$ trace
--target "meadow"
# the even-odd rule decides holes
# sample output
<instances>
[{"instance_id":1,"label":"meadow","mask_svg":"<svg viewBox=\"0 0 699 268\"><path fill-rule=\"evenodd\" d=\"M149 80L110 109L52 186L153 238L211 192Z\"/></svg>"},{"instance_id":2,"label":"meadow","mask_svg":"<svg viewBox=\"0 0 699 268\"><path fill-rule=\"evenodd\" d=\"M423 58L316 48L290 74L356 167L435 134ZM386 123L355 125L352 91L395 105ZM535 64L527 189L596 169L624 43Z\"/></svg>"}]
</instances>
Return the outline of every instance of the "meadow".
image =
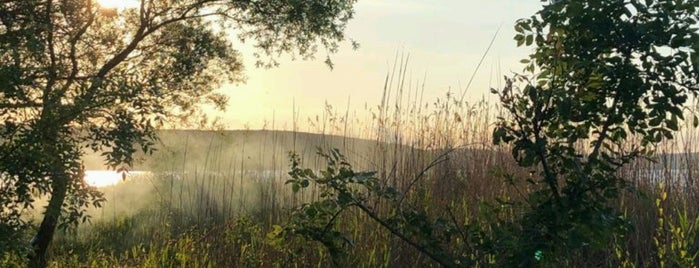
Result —
<instances>
[{"instance_id":1,"label":"meadow","mask_svg":"<svg viewBox=\"0 0 699 268\"><path fill-rule=\"evenodd\" d=\"M311 129L214 131L194 130L162 130L157 153L149 156L140 155L141 160L134 170L148 170L152 175L101 188L108 200L103 207L89 209L92 220L75 228L63 229L55 240L51 252L50 267L439 267L437 263L360 211L350 211L339 216L338 225L351 241L338 258L320 243L299 237L280 240L275 235L288 220L294 208L320 198L320 190L313 185L294 193L288 183L290 167L289 151L297 152L303 167L321 171L327 163L315 151L337 148L356 171L374 171L381 184L395 187L411 209L446 218L460 224L485 222L494 217L516 217L517 211L501 210L497 216L486 212L498 200L518 200L534 189L524 181L506 181L502 174L508 172L527 179L531 171L519 168L512 158L509 148L492 144L493 121L503 113L497 105L483 101L470 103L460 100L450 93L437 100L421 100L421 86L406 86L403 69L394 77L388 77L381 102L368 110L372 118L358 118L328 105L317 119L309 119ZM696 180L699 169L699 145L696 131L689 125L683 127L679 139L659 145L653 159L635 161L621 171L629 185L614 205L634 224L628 235L604 251L568 252L569 267L672 267L682 262L698 265L699 189ZM465 240L445 241L444 248L475 260L473 266L488 267L497 262L496 252L463 252ZM0 258L3 267L23 267L23 261L17 254L5 253ZM87 166L100 167L93 157L88 157ZM388 213L389 207L376 204L377 211Z\"/></svg>"}]
</instances>

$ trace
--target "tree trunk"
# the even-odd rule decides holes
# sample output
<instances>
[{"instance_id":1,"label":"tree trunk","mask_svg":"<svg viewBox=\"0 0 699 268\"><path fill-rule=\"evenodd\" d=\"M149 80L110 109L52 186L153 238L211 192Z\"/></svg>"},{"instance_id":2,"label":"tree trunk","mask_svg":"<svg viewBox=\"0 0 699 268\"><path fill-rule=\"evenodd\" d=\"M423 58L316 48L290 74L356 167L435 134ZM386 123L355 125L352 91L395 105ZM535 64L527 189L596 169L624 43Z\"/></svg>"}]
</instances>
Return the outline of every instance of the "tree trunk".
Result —
<instances>
[{"instance_id":1,"label":"tree trunk","mask_svg":"<svg viewBox=\"0 0 699 268\"><path fill-rule=\"evenodd\" d=\"M30 259L30 267L39 268L47 267L47 251L52 240L61 214L61 209L67 193L69 177L64 171L58 171L52 179L52 191L50 200L45 212L43 220L32 245L33 246L34 254Z\"/></svg>"}]
</instances>

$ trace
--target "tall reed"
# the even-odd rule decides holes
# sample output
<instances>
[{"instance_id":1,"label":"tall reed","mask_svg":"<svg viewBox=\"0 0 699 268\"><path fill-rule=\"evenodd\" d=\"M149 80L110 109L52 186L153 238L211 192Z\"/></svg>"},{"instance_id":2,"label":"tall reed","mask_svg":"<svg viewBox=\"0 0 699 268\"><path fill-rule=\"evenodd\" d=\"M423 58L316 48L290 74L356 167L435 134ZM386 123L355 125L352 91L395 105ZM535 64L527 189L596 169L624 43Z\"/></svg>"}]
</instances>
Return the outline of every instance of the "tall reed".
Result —
<instances>
[{"instance_id":1,"label":"tall reed","mask_svg":"<svg viewBox=\"0 0 699 268\"><path fill-rule=\"evenodd\" d=\"M108 263L144 265L152 260L148 252L164 252L188 254L200 264L234 267L244 266L287 267L328 266L330 260L321 245L302 240L276 241L266 234L275 232L275 226L286 220L290 208L319 197L313 186L294 195L285 183L289 166L288 152L293 150L302 158L303 166L318 170L324 168L324 160L315 154L316 148L340 148L356 170L376 170L382 184L396 187L405 197L405 205L435 215L447 215L458 223L477 223L484 220L483 203L498 200L522 200L532 190L530 185L521 182L507 183L501 175L507 172L526 179L531 171L516 167L507 147L492 146L491 135L494 119L502 115L497 105L486 101L468 102L454 96L462 92L449 92L435 100L423 100L426 82L408 79L408 57L397 57L393 71L386 76L380 103L363 111L354 111L327 103L318 117L307 119L308 133L301 132L296 106L291 113L295 119L291 129L275 129L275 119L271 121L272 130L208 131L161 130L160 150L139 166L153 171L156 175L144 181L132 181L105 189L114 198L100 211L93 211L93 215L112 215L94 219L94 223L79 231L80 236L63 235L63 246L55 249L56 265L78 262L86 265L96 258L109 259ZM594 259L584 258L573 259L578 266L599 265L619 266L634 264L642 267L659 265L664 261L662 251L682 245L689 255L696 253L699 246L695 230L684 224L698 217L699 191L695 178L699 173L697 131L687 124L675 140L658 145L654 160L637 160L621 171L629 184L616 205L634 222L636 228L621 242L622 248L611 247L606 255ZM436 265L362 214L349 213L338 219L356 246L348 249L346 264L353 267L432 267ZM376 202L375 207L381 213L390 213L393 207ZM82 249L79 260L67 258L68 251ZM686 228L683 241L678 241L677 227ZM503 211L501 217L517 217L517 211ZM139 200L143 206L130 205L124 199ZM484 258L481 264L486 267L493 259ZM189 246L199 248L199 252L186 251ZM134 189L149 189L137 196ZM658 196L666 196L659 205L655 202ZM659 224L659 219L674 226Z\"/></svg>"}]
</instances>

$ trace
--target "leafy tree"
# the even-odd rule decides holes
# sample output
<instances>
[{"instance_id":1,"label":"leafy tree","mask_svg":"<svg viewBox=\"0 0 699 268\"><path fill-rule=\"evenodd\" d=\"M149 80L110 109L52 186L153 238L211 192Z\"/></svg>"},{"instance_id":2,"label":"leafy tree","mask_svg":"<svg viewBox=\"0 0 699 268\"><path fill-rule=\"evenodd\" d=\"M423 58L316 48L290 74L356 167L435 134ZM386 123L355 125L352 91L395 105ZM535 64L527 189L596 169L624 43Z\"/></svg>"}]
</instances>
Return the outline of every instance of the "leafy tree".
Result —
<instances>
[{"instance_id":1,"label":"leafy tree","mask_svg":"<svg viewBox=\"0 0 699 268\"><path fill-rule=\"evenodd\" d=\"M259 66L271 67L278 64L276 60L282 54L309 59L320 49L329 54L337 51L347 23L353 16L354 0L298 0L292 1L212 0L159 1L141 0L137 7L125 9L107 9L92 1L12 0L0 2L0 195L1 231L15 232L23 228L21 213L31 206L37 197L50 196L34 245L32 265L46 266L45 255L57 225L86 219L82 209L89 205L99 205L103 198L101 194L83 182L80 158L86 148L102 152L107 165L121 170L134 162L133 155L137 150L151 152L156 129L170 122L198 122L205 119L201 108L207 104L223 110L227 101L224 95L214 90L222 83L243 81L240 56L231 43L232 30L240 40L254 42Z\"/></svg>"},{"instance_id":2,"label":"leafy tree","mask_svg":"<svg viewBox=\"0 0 699 268\"><path fill-rule=\"evenodd\" d=\"M401 207L402 195L390 187L383 186L373 173L354 172L337 151L320 154L328 160L328 168L319 175L310 170L297 168L298 160L292 157L291 186L295 191L312 183L321 186L321 200L303 205L293 213L287 232L322 242L334 254L349 240L334 228L337 215L355 206L392 233L445 267L477 265L512 267L531 267L541 263L553 265L572 265L571 260L587 252L598 253L632 227L626 218L610 204L628 184L616 173L622 166L639 157L652 155L656 144L673 137L684 117L683 106L699 93L699 0L561 0L548 3L532 17L518 21L515 26L517 45L534 46L533 53L524 61L525 73L509 78L501 91L495 90L507 115L500 117L492 135L495 144L511 144L513 156L520 166L532 169L532 177L520 178L529 182L534 190L521 201L502 201L486 210L483 218L467 224L441 217ZM382 199L395 209L387 216L378 215L368 207L369 198ZM495 217L502 209L516 211L515 219ZM460 247L449 243L455 236L466 242ZM513 182L519 178L505 173L506 178ZM699 119L694 115L694 126L699 125Z\"/></svg>"},{"instance_id":3,"label":"leafy tree","mask_svg":"<svg viewBox=\"0 0 699 268\"><path fill-rule=\"evenodd\" d=\"M638 157L652 153L654 145L664 140L673 138L673 132L678 130L680 121L684 120L683 105L699 93L699 35L697 25L699 18L699 0L630 0L626 1L610 0L589 1L569 0L549 3L534 16L519 21L515 24L517 45L534 46L534 52L524 61L526 75L516 75L499 94L502 105L508 113L508 118L501 118L494 133L495 143L508 143L513 146L512 153L519 165L537 170L540 180L529 180L534 185L541 187L527 198L527 211L520 220L517 248L509 257L519 265L528 265L541 256L560 261L576 249L584 248L601 249L608 245L613 235L622 234L628 226L623 216L608 205L616 197L626 182L615 173L621 166ZM624 145L639 140L629 148ZM699 123L695 115L693 124Z\"/></svg>"}]
</instances>

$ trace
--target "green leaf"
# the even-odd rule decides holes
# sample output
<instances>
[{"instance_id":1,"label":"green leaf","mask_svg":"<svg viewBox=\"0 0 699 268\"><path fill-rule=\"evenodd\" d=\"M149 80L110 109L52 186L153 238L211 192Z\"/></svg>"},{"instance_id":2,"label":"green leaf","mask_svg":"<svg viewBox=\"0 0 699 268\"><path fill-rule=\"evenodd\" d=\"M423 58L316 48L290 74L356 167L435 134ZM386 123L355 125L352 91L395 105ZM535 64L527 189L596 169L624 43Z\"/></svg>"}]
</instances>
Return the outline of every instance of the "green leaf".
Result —
<instances>
[{"instance_id":1,"label":"green leaf","mask_svg":"<svg viewBox=\"0 0 699 268\"><path fill-rule=\"evenodd\" d=\"M535 40L537 46L539 46L543 45L544 41L545 41L543 37L544 36L538 35L536 35Z\"/></svg>"},{"instance_id":2,"label":"green leaf","mask_svg":"<svg viewBox=\"0 0 699 268\"><path fill-rule=\"evenodd\" d=\"M342 206L346 205L353 201L353 198L351 194L347 192L340 192L338 196L338 204Z\"/></svg>"},{"instance_id":3,"label":"green leaf","mask_svg":"<svg viewBox=\"0 0 699 268\"><path fill-rule=\"evenodd\" d=\"M515 31L519 33L523 33L524 31L523 26L522 28L522 23L518 23L520 22L516 23L514 27Z\"/></svg>"},{"instance_id":4,"label":"green leaf","mask_svg":"<svg viewBox=\"0 0 699 268\"><path fill-rule=\"evenodd\" d=\"M525 41L524 39L525 39L524 35L520 34L516 34L518 35L515 35L514 40L516 40L517 44L518 47L523 45Z\"/></svg>"},{"instance_id":5,"label":"green leaf","mask_svg":"<svg viewBox=\"0 0 699 268\"><path fill-rule=\"evenodd\" d=\"M679 131L678 120L677 116L673 115L670 120L666 120L666 124L668 128L674 131Z\"/></svg>"},{"instance_id":6,"label":"green leaf","mask_svg":"<svg viewBox=\"0 0 699 268\"><path fill-rule=\"evenodd\" d=\"M586 102L590 102L596 100L597 98L597 94L594 92L590 91L586 91L581 97L580 99Z\"/></svg>"},{"instance_id":7,"label":"green leaf","mask_svg":"<svg viewBox=\"0 0 699 268\"><path fill-rule=\"evenodd\" d=\"M316 216L318 213L318 212L313 206L309 206L305 211L305 212L307 216L312 218Z\"/></svg>"},{"instance_id":8,"label":"green leaf","mask_svg":"<svg viewBox=\"0 0 699 268\"><path fill-rule=\"evenodd\" d=\"M662 133L666 139L670 140L673 139L673 135L671 131L664 129L663 128Z\"/></svg>"}]
</instances>

